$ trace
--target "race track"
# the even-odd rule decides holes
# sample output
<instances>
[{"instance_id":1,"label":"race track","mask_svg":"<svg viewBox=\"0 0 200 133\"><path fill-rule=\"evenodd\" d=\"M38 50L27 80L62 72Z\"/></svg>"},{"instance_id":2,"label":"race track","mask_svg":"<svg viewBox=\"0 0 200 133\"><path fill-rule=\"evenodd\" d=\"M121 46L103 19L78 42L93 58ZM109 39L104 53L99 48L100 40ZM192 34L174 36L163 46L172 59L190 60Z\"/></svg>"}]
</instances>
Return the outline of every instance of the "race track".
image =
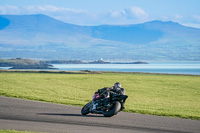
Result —
<instances>
[{"instance_id":1,"label":"race track","mask_svg":"<svg viewBox=\"0 0 200 133\"><path fill-rule=\"evenodd\" d=\"M103 115L97 115L91 114L83 117L80 113L81 107L68 106L64 105L54 104L42 102L38 102L13 98L9 98L0 96L0 129L11 129L23 131L51 132L79 133L100 133L104 132L111 133L200 133L200 121L196 120L183 119L166 117L146 115L130 113L121 112L115 116L110 118L103 117Z\"/></svg>"}]
</instances>

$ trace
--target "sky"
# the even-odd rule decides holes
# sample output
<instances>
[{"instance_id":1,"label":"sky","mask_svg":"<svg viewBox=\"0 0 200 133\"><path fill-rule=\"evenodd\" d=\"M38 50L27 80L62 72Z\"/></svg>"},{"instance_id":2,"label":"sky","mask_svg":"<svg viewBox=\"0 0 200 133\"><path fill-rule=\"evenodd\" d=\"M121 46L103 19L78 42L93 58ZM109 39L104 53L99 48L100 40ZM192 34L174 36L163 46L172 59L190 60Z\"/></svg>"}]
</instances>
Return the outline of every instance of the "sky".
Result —
<instances>
[{"instance_id":1,"label":"sky","mask_svg":"<svg viewBox=\"0 0 200 133\"><path fill-rule=\"evenodd\" d=\"M80 25L97 25L110 24L115 25L132 24L136 24L156 20L177 22L183 25L198 28L200 28L200 0L0 0L0 15L10 14L15 15L43 14L44 14L67 23L70 23Z\"/></svg>"}]
</instances>

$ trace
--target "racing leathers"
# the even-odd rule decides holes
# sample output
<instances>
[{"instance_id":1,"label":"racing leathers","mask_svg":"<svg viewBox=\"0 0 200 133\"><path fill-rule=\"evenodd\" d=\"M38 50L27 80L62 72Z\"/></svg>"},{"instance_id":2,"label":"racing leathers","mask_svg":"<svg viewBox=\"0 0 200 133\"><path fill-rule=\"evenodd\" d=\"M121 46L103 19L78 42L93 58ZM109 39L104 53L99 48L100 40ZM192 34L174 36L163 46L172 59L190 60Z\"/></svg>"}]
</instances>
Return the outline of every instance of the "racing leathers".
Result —
<instances>
[{"instance_id":1,"label":"racing leathers","mask_svg":"<svg viewBox=\"0 0 200 133\"><path fill-rule=\"evenodd\" d=\"M122 88L115 88L114 86L112 87L108 88L110 87L105 87L101 89L100 89L96 92L94 93L97 94L101 95L101 99L103 99L102 103L103 102L106 102L104 103L108 102L110 97L112 97L113 94L124 95L125 95L125 90ZM93 109L97 108L96 107L97 104L98 106L98 103L94 103L93 105ZM125 99L122 103L122 109L124 109L124 107Z\"/></svg>"}]
</instances>

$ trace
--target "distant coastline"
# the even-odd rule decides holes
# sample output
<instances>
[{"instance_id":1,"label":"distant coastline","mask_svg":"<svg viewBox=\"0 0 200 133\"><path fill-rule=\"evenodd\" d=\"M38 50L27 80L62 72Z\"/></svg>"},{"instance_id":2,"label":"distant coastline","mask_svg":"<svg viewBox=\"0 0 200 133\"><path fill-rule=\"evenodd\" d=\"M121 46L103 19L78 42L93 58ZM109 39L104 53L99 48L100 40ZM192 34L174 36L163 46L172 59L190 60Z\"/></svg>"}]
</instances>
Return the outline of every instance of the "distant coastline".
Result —
<instances>
[{"instance_id":1,"label":"distant coastline","mask_svg":"<svg viewBox=\"0 0 200 133\"><path fill-rule=\"evenodd\" d=\"M56 60L42 61L49 64L148 64L150 63L141 61L129 62L109 62L105 61L101 58L100 60L92 61L88 61L74 60Z\"/></svg>"},{"instance_id":2,"label":"distant coastline","mask_svg":"<svg viewBox=\"0 0 200 133\"><path fill-rule=\"evenodd\" d=\"M35 60L27 59L19 58L15 58L13 59L0 59L0 67L9 67L9 69L55 69L51 67L53 67L53 66L47 63Z\"/></svg>"},{"instance_id":3,"label":"distant coastline","mask_svg":"<svg viewBox=\"0 0 200 133\"><path fill-rule=\"evenodd\" d=\"M11 67L8 69L58 69L56 68L52 68L54 67L50 64L149 64L146 62L139 61L135 62L107 62L102 59L94 61L87 61L89 62L78 60L46 60L48 61L40 60L25 59L21 58L15 58L13 59L0 59L0 67Z\"/></svg>"}]
</instances>

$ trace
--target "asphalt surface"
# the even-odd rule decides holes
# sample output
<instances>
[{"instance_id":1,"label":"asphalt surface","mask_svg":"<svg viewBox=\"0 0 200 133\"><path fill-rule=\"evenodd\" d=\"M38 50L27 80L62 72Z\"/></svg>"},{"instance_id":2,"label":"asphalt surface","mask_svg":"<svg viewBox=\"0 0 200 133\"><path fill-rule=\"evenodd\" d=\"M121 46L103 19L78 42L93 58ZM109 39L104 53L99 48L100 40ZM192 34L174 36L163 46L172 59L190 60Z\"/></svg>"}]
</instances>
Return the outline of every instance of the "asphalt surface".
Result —
<instances>
[{"instance_id":1,"label":"asphalt surface","mask_svg":"<svg viewBox=\"0 0 200 133\"><path fill-rule=\"evenodd\" d=\"M104 117L101 115L90 114L86 116L80 115L81 107L68 106L64 105L47 103L43 102L38 102L13 98L9 98L0 96L0 129L12 129L22 131L52 132L79 133L100 133L104 132L111 133L200 133L200 121L196 120L183 119L157 116L146 115L130 113L120 112L116 116L109 118Z\"/></svg>"}]
</instances>

